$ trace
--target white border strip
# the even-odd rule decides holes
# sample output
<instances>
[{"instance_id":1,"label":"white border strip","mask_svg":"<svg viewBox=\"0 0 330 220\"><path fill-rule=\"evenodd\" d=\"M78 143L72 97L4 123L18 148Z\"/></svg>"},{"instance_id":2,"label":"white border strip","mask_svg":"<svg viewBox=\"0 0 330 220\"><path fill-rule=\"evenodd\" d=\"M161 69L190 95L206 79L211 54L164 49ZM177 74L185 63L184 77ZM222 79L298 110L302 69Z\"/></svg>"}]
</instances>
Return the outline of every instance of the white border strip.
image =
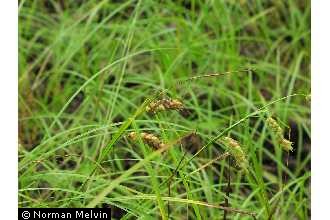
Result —
<instances>
[{"instance_id":1,"label":"white border strip","mask_svg":"<svg viewBox=\"0 0 330 220\"><path fill-rule=\"evenodd\" d=\"M0 26L1 30L0 39L0 84L0 100L1 104L0 121L0 132L1 136L0 147L1 151L0 166L0 173L1 177L0 184L0 219L18 219L17 213L18 199L17 158L18 122L18 89L17 91L18 83L18 16L17 11L18 5L17 1L0 1Z\"/></svg>"},{"instance_id":2,"label":"white border strip","mask_svg":"<svg viewBox=\"0 0 330 220\"><path fill-rule=\"evenodd\" d=\"M330 13L330 1L320 1L312 0L312 219L316 220L329 218L329 213L330 183L329 179L330 167L330 107L329 103L330 97L330 82L329 78L330 60L329 56L330 52L330 33L329 29Z\"/></svg>"}]
</instances>

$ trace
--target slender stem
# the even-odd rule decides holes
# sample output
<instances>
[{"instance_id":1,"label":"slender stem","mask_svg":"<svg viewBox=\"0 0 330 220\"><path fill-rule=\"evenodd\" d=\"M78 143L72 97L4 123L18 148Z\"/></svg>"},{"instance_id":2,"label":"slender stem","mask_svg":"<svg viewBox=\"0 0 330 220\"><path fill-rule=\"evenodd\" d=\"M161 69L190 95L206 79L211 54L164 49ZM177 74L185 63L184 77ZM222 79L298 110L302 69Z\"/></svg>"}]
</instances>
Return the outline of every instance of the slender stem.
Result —
<instances>
[{"instance_id":1,"label":"slender stem","mask_svg":"<svg viewBox=\"0 0 330 220\"><path fill-rule=\"evenodd\" d=\"M171 186L172 180L170 180L168 184L168 197L171 197ZM170 219L170 201L168 201L167 206L168 219Z\"/></svg>"},{"instance_id":2,"label":"slender stem","mask_svg":"<svg viewBox=\"0 0 330 220\"><path fill-rule=\"evenodd\" d=\"M228 199L230 195L231 187L231 162L230 157L227 158L228 166L228 172L227 176L228 180L226 191L225 203L224 205L225 207L229 207L229 199ZM227 210L224 210L224 220L227 220Z\"/></svg>"}]
</instances>

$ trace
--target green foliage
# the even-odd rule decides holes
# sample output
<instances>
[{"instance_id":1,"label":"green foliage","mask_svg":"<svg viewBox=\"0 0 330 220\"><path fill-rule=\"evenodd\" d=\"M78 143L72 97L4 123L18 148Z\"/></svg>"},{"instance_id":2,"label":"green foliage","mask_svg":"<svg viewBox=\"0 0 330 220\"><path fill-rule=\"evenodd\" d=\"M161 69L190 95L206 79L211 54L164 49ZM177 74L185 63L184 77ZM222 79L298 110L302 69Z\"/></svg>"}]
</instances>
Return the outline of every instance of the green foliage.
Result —
<instances>
[{"instance_id":1,"label":"green foliage","mask_svg":"<svg viewBox=\"0 0 330 220\"><path fill-rule=\"evenodd\" d=\"M34 0L19 2L19 207L112 207L115 219L213 219L223 215L226 208L228 219L251 219L250 213L256 213L257 219L310 219L310 103L305 97L310 94L310 1L279 1L205 1L200 0L184 1L154 1L148 0L132 1L73 1ZM228 198L226 192L229 165L227 160L213 160L226 152L228 148L215 140L227 136L232 137L240 143L249 163L249 175L243 175L235 167L231 167L231 192ZM285 138L293 142L293 152L288 153L277 147L278 141L266 123L266 118L272 116L279 120ZM166 147L156 150L140 141L133 142L127 139L129 132L153 133L165 143ZM167 99L179 100L184 107L176 110L147 114L146 107L158 99ZM231 207L223 207L226 198Z\"/></svg>"}]
</instances>

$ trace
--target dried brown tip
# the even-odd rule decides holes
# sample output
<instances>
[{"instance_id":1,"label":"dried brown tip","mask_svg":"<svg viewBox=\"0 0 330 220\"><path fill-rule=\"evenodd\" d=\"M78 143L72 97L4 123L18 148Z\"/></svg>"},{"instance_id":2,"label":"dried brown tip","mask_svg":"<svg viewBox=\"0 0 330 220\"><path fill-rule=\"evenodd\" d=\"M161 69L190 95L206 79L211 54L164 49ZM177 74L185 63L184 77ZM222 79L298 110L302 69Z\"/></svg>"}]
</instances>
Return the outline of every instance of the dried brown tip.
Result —
<instances>
[{"instance_id":1,"label":"dried brown tip","mask_svg":"<svg viewBox=\"0 0 330 220\"><path fill-rule=\"evenodd\" d=\"M180 101L176 99L164 99L166 98L158 100L151 102L146 108L146 112L154 114L160 111L171 110L179 110L183 109L183 103Z\"/></svg>"},{"instance_id":2,"label":"dried brown tip","mask_svg":"<svg viewBox=\"0 0 330 220\"><path fill-rule=\"evenodd\" d=\"M293 151L292 142L284 138L283 131L279 124L278 124L276 120L270 117L266 120L266 121L271 130L275 135L276 139L278 143L282 149L288 152L291 151Z\"/></svg>"},{"instance_id":3,"label":"dried brown tip","mask_svg":"<svg viewBox=\"0 0 330 220\"><path fill-rule=\"evenodd\" d=\"M152 134L144 132L143 132L141 133L140 133L143 143L144 143L153 148L157 149L165 147L165 144L156 136ZM128 135L128 139L129 137L132 141L136 141L138 137L138 133L134 132L130 132Z\"/></svg>"}]
</instances>

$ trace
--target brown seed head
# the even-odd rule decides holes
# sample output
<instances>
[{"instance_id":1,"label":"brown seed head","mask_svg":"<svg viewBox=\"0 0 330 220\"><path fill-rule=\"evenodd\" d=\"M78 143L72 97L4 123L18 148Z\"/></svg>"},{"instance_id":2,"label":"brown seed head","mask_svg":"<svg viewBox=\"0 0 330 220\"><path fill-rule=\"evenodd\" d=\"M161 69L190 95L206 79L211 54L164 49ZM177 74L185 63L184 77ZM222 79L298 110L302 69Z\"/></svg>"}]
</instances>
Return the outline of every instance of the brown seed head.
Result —
<instances>
[{"instance_id":1,"label":"brown seed head","mask_svg":"<svg viewBox=\"0 0 330 220\"><path fill-rule=\"evenodd\" d=\"M156 149L165 147L165 144L156 136L152 134L144 132L142 132L140 133L143 143L144 143L151 147L156 148ZM129 137L132 141L136 141L138 136L136 135L139 135L135 132L130 132L128 135L128 139Z\"/></svg>"},{"instance_id":2,"label":"brown seed head","mask_svg":"<svg viewBox=\"0 0 330 220\"><path fill-rule=\"evenodd\" d=\"M183 103L176 99L161 99L152 102L146 107L146 111L150 113L154 114L160 111L171 110L179 110L183 109Z\"/></svg>"}]
</instances>

